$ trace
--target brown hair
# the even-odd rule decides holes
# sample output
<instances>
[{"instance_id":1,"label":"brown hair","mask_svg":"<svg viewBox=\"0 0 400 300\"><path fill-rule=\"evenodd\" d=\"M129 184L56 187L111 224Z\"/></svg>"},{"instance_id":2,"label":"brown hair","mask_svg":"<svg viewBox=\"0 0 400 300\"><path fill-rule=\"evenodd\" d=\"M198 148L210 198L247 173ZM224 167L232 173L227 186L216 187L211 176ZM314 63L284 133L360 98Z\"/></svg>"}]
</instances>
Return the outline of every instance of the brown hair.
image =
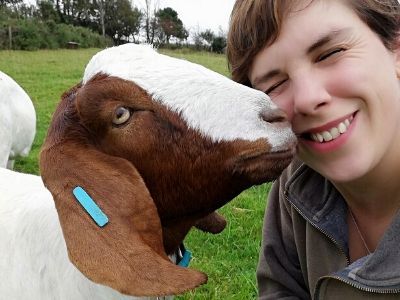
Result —
<instances>
[{"instance_id":1,"label":"brown hair","mask_svg":"<svg viewBox=\"0 0 400 300\"><path fill-rule=\"evenodd\" d=\"M232 75L232 79L247 86L251 86L248 76L249 69L256 54L267 45L271 44L278 38L282 25L283 21L288 13L290 13L297 0L237 0L231 14L230 25L227 42L227 55L229 68ZM350 0L352 7L361 20L367 24L381 39L385 46L389 49L393 49L397 42L400 26L400 5L398 0Z\"/></svg>"}]
</instances>

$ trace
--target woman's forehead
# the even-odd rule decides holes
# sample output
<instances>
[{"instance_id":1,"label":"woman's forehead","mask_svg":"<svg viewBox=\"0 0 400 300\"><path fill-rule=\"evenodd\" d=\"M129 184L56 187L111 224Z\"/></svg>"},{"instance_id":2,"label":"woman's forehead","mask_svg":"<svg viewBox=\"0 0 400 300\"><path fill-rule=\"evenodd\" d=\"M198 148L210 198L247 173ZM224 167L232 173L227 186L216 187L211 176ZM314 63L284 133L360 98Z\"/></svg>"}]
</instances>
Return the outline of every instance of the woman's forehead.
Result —
<instances>
[{"instance_id":1,"label":"woman's forehead","mask_svg":"<svg viewBox=\"0 0 400 300\"><path fill-rule=\"evenodd\" d=\"M345 33L351 31L348 29L365 25L359 18L355 12L341 1L329 1L315 0L301 10L295 10L283 21L281 29L277 39L270 45L265 48L274 48L275 45L279 45L279 49L286 45L290 48L298 49L307 47L308 48L324 39L332 39L339 36L345 36Z\"/></svg>"}]
</instances>

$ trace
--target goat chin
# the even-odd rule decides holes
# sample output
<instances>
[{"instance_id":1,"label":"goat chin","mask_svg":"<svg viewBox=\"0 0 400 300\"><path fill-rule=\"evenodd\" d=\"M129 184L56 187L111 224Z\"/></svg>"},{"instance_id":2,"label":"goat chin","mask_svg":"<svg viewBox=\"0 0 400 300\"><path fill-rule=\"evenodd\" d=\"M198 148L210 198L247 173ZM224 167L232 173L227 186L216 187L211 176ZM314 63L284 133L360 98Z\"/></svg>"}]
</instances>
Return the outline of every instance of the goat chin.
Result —
<instances>
[{"instance_id":1,"label":"goat chin","mask_svg":"<svg viewBox=\"0 0 400 300\"><path fill-rule=\"evenodd\" d=\"M36 130L36 116L34 107L32 102L27 94L11 77L0 71L0 115L0 167L13 168L14 159L19 156L27 156L33 142Z\"/></svg>"}]
</instances>

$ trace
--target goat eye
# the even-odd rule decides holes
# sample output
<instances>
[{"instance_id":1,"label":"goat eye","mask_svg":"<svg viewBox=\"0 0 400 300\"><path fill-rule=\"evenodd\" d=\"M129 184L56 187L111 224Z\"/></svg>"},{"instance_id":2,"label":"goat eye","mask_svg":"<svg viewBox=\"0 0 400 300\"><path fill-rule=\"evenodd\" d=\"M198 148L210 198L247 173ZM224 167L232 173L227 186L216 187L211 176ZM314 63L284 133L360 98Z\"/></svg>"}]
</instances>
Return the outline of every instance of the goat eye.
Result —
<instances>
[{"instance_id":1,"label":"goat eye","mask_svg":"<svg viewBox=\"0 0 400 300\"><path fill-rule=\"evenodd\" d=\"M128 121L131 115L131 114L130 110L124 107L119 107L115 110L113 119L112 121L114 125L120 125Z\"/></svg>"}]
</instances>

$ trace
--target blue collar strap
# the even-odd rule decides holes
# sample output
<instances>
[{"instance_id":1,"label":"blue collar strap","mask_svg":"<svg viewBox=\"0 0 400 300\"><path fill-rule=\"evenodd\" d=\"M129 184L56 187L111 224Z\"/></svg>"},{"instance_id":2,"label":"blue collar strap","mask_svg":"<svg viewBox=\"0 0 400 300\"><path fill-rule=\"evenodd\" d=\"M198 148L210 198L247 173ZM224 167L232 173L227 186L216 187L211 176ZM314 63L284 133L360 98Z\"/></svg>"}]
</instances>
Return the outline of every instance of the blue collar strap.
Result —
<instances>
[{"instance_id":1,"label":"blue collar strap","mask_svg":"<svg viewBox=\"0 0 400 300\"><path fill-rule=\"evenodd\" d=\"M182 267L188 267L191 259L192 259L192 255L190 251L186 249L183 243L179 246L179 248L177 252L177 265L181 266Z\"/></svg>"}]
</instances>

